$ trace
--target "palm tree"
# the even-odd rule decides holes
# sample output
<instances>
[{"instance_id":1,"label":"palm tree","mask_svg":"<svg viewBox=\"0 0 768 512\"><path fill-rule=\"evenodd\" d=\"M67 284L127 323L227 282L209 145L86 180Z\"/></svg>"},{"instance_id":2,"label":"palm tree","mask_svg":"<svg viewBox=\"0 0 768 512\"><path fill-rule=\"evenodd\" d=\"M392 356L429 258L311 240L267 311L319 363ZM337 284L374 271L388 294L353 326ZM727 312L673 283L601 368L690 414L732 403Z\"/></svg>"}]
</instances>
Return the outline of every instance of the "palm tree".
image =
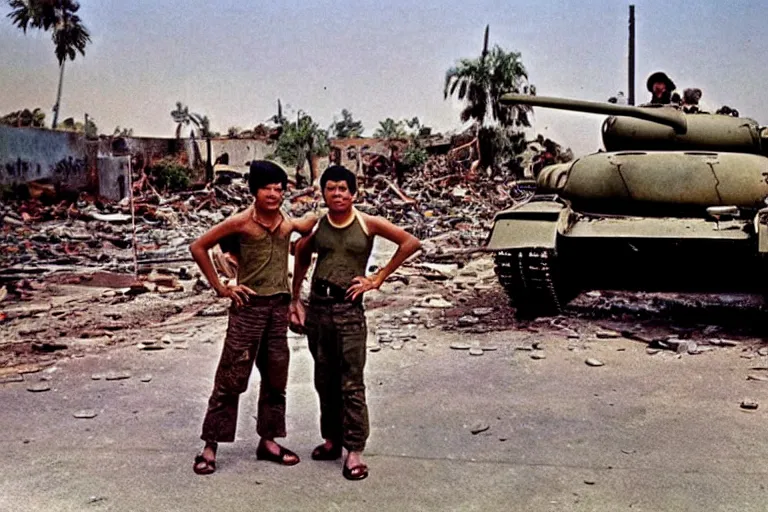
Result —
<instances>
[{"instance_id":1,"label":"palm tree","mask_svg":"<svg viewBox=\"0 0 768 512\"><path fill-rule=\"evenodd\" d=\"M180 101L176 103L176 109L170 112L170 114L177 126L175 134L176 139L180 139L181 132L182 126L188 126L192 122L192 118L193 114L190 114L188 107L189 106L183 105Z\"/></svg>"},{"instance_id":2,"label":"palm tree","mask_svg":"<svg viewBox=\"0 0 768 512\"><path fill-rule=\"evenodd\" d=\"M388 118L379 122L379 126L374 133L372 137L383 139L389 139L404 138L407 134L403 127L403 121L396 121L392 118Z\"/></svg>"},{"instance_id":3,"label":"palm tree","mask_svg":"<svg viewBox=\"0 0 768 512\"><path fill-rule=\"evenodd\" d=\"M54 116L52 123L52 129L56 129L60 106L64 69L64 64L67 58L74 60L78 51L83 57L86 44L91 41L89 33L76 13L80 7L78 2L71 0L7 0L12 10L7 16L11 19L13 24L22 29L25 33L28 27L39 29L46 31L52 30L52 38L55 48L55 54L59 63L60 71L56 102L53 108Z\"/></svg>"},{"instance_id":4,"label":"palm tree","mask_svg":"<svg viewBox=\"0 0 768 512\"><path fill-rule=\"evenodd\" d=\"M476 59L461 59L457 66L451 68L445 73L444 98L456 94L458 99L467 102L461 113L461 120L465 122L473 118L479 125L483 126L490 110L493 119L503 126L531 126L527 116L532 111L530 106L524 105L507 106L500 103L500 97L507 92L535 94L535 87L527 84L528 75L518 52L506 52L497 45L488 53L488 27L486 27L484 46L481 56Z\"/></svg>"}]
</instances>

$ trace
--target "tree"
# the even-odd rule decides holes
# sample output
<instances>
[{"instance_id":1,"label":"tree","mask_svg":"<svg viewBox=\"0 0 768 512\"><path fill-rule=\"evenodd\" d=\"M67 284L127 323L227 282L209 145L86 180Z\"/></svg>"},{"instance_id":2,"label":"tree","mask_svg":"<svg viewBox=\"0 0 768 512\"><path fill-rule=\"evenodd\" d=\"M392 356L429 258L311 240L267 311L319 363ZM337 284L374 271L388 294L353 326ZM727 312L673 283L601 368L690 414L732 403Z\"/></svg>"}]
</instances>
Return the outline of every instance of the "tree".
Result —
<instances>
[{"instance_id":1,"label":"tree","mask_svg":"<svg viewBox=\"0 0 768 512\"><path fill-rule=\"evenodd\" d=\"M118 125L113 131L112 137L129 137L133 136L133 129L131 128L122 128Z\"/></svg>"},{"instance_id":2,"label":"tree","mask_svg":"<svg viewBox=\"0 0 768 512\"><path fill-rule=\"evenodd\" d=\"M190 125L196 115L189 112L189 106L183 105L180 101L176 103L176 109L170 112L170 114L177 126L175 134L176 139L180 139L181 131L182 127Z\"/></svg>"},{"instance_id":3,"label":"tree","mask_svg":"<svg viewBox=\"0 0 768 512\"><path fill-rule=\"evenodd\" d=\"M306 161L309 165L309 183L313 184L317 176L316 161L315 157L328 155L330 149L328 132L320 128L307 113L300 111L296 122L285 122L282 126L282 131L277 143L274 154L269 158L279 158L284 164L296 167L296 176L297 184L301 179L300 173Z\"/></svg>"},{"instance_id":4,"label":"tree","mask_svg":"<svg viewBox=\"0 0 768 512\"><path fill-rule=\"evenodd\" d=\"M28 109L12 112L0 118L0 124L18 127L32 127L45 128L45 113L39 108L35 108L32 112Z\"/></svg>"},{"instance_id":5,"label":"tree","mask_svg":"<svg viewBox=\"0 0 768 512\"><path fill-rule=\"evenodd\" d=\"M51 32L56 56L60 67L60 73L56 101L53 111L54 115L51 128L56 129L59 113L64 71L64 64L67 58L74 60L78 51L83 57L85 48L90 39L89 33L76 13L80 7L78 2L71 0L7 0L12 10L7 16L11 19L13 24L20 28L26 33L28 27Z\"/></svg>"},{"instance_id":6,"label":"tree","mask_svg":"<svg viewBox=\"0 0 768 512\"><path fill-rule=\"evenodd\" d=\"M342 118L338 121L336 117L328 130L337 138L358 138L362 135L364 128L361 121L357 121L353 120L352 113L346 109L342 109L341 114Z\"/></svg>"},{"instance_id":7,"label":"tree","mask_svg":"<svg viewBox=\"0 0 768 512\"><path fill-rule=\"evenodd\" d=\"M379 122L379 126L372 136L376 138L387 139L405 138L407 134L403 126L403 121L396 121L392 118L388 118Z\"/></svg>"},{"instance_id":8,"label":"tree","mask_svg":"<svg viewBox=\"0 0 768 512\"><path fill-rule=\"evenodd\" d=\"M461 121L473 119L482 126L489 112L494 120L503 126L531 126L528 117L532 110L528 105L504 105L500 103L501 96L506 93L514 93L535 94L535 86L527 84L528 77L519 52L506 52L497 45L488 53L488 27L486 27L484 47L481 56L476 59L461 59L457 66L448 69L445 76L444 99L455 94L459 100L465 101L466 106L461 113Z\"/></svg>"}]
</instances>

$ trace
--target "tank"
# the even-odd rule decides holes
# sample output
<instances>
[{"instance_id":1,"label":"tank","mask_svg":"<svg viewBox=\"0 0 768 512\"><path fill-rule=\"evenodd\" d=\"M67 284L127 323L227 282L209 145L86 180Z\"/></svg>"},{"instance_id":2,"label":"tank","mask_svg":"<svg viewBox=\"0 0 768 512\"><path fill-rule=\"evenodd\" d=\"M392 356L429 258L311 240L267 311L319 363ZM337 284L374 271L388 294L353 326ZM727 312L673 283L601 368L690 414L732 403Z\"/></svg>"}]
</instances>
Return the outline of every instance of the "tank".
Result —
<instances>
[{"instance_id":1,"label":"tank","mask_svg":"<svg viewBox=\"0 0 768 512\"><path fill-rule=\"evenodd\" d=\"M527 200L496 214L485 248L494 254L496 275L520 315L533 316L557 314L580 292L591 289L628 289L640 291L766 292L768 239L768 130L752 119L705 113L685 113L673 105L632 106L506 93L501 102L607 115L601 129L604 148L591 154L543 168L536 177L535 193Z\"/></svg>"}]
</instances>

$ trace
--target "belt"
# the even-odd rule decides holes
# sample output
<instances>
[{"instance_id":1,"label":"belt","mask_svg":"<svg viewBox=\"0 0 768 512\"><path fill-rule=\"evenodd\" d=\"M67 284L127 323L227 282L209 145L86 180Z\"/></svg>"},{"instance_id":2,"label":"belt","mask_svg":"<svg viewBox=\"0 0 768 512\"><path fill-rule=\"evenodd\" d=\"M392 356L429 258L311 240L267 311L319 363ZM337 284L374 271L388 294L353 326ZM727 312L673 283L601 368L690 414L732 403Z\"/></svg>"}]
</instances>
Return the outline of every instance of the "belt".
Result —
<instances>
[{"instance_id":1,"label":"belt","mask_svg":"<svg viewBox=\"0 0 768 512\"><path fill-rule=\"evenodd\" d=\"M325 298L334 299L340 301L345 301L346 289L332 283L322 280L318 280L312 283L311 291L314 295L321 298Z\"/></svg>"}]
</instances>

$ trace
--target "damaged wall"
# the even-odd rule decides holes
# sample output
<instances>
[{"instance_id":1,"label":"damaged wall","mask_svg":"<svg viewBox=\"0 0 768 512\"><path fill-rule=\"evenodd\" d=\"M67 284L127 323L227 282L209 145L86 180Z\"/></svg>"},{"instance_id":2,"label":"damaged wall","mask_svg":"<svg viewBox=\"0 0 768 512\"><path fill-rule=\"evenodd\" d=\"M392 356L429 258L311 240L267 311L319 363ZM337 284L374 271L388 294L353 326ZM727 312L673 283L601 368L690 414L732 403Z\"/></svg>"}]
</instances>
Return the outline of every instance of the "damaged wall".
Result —
<instances>
[{"instance_id":1,"label":"damaged wall","mask_svg":"<svg viewBox=\"0 0 768 512\"><path fill-rule=\"evenodd\" d=\"M33 128L18 128L0 125L0 185L21 184L38 180L48 180L69 189L80 189L86 186L88 181L88 168L87 147L95 144L87 143L83 135L72 132L56 131Z\"/></svg>"},{"instance_id":2,"label":"damaged wall","mask_svg":"<svg viewBox=\"0 0 768 512\"><path fill-rule=\"evenodd\" d=\"M267 140L251 139L234 139L218 138L216 139L211 139L211 151L212 155L211 162L214 163L219 156L227 152L229 159L229 166L241 169L246 172L249 167L245 164L255 160L261 160L266 158L266 156L274 152L274 145ZM206 144L204 139L198 141L201 157L205 163L207 157Z\"/></svg>"}]
</instances>

